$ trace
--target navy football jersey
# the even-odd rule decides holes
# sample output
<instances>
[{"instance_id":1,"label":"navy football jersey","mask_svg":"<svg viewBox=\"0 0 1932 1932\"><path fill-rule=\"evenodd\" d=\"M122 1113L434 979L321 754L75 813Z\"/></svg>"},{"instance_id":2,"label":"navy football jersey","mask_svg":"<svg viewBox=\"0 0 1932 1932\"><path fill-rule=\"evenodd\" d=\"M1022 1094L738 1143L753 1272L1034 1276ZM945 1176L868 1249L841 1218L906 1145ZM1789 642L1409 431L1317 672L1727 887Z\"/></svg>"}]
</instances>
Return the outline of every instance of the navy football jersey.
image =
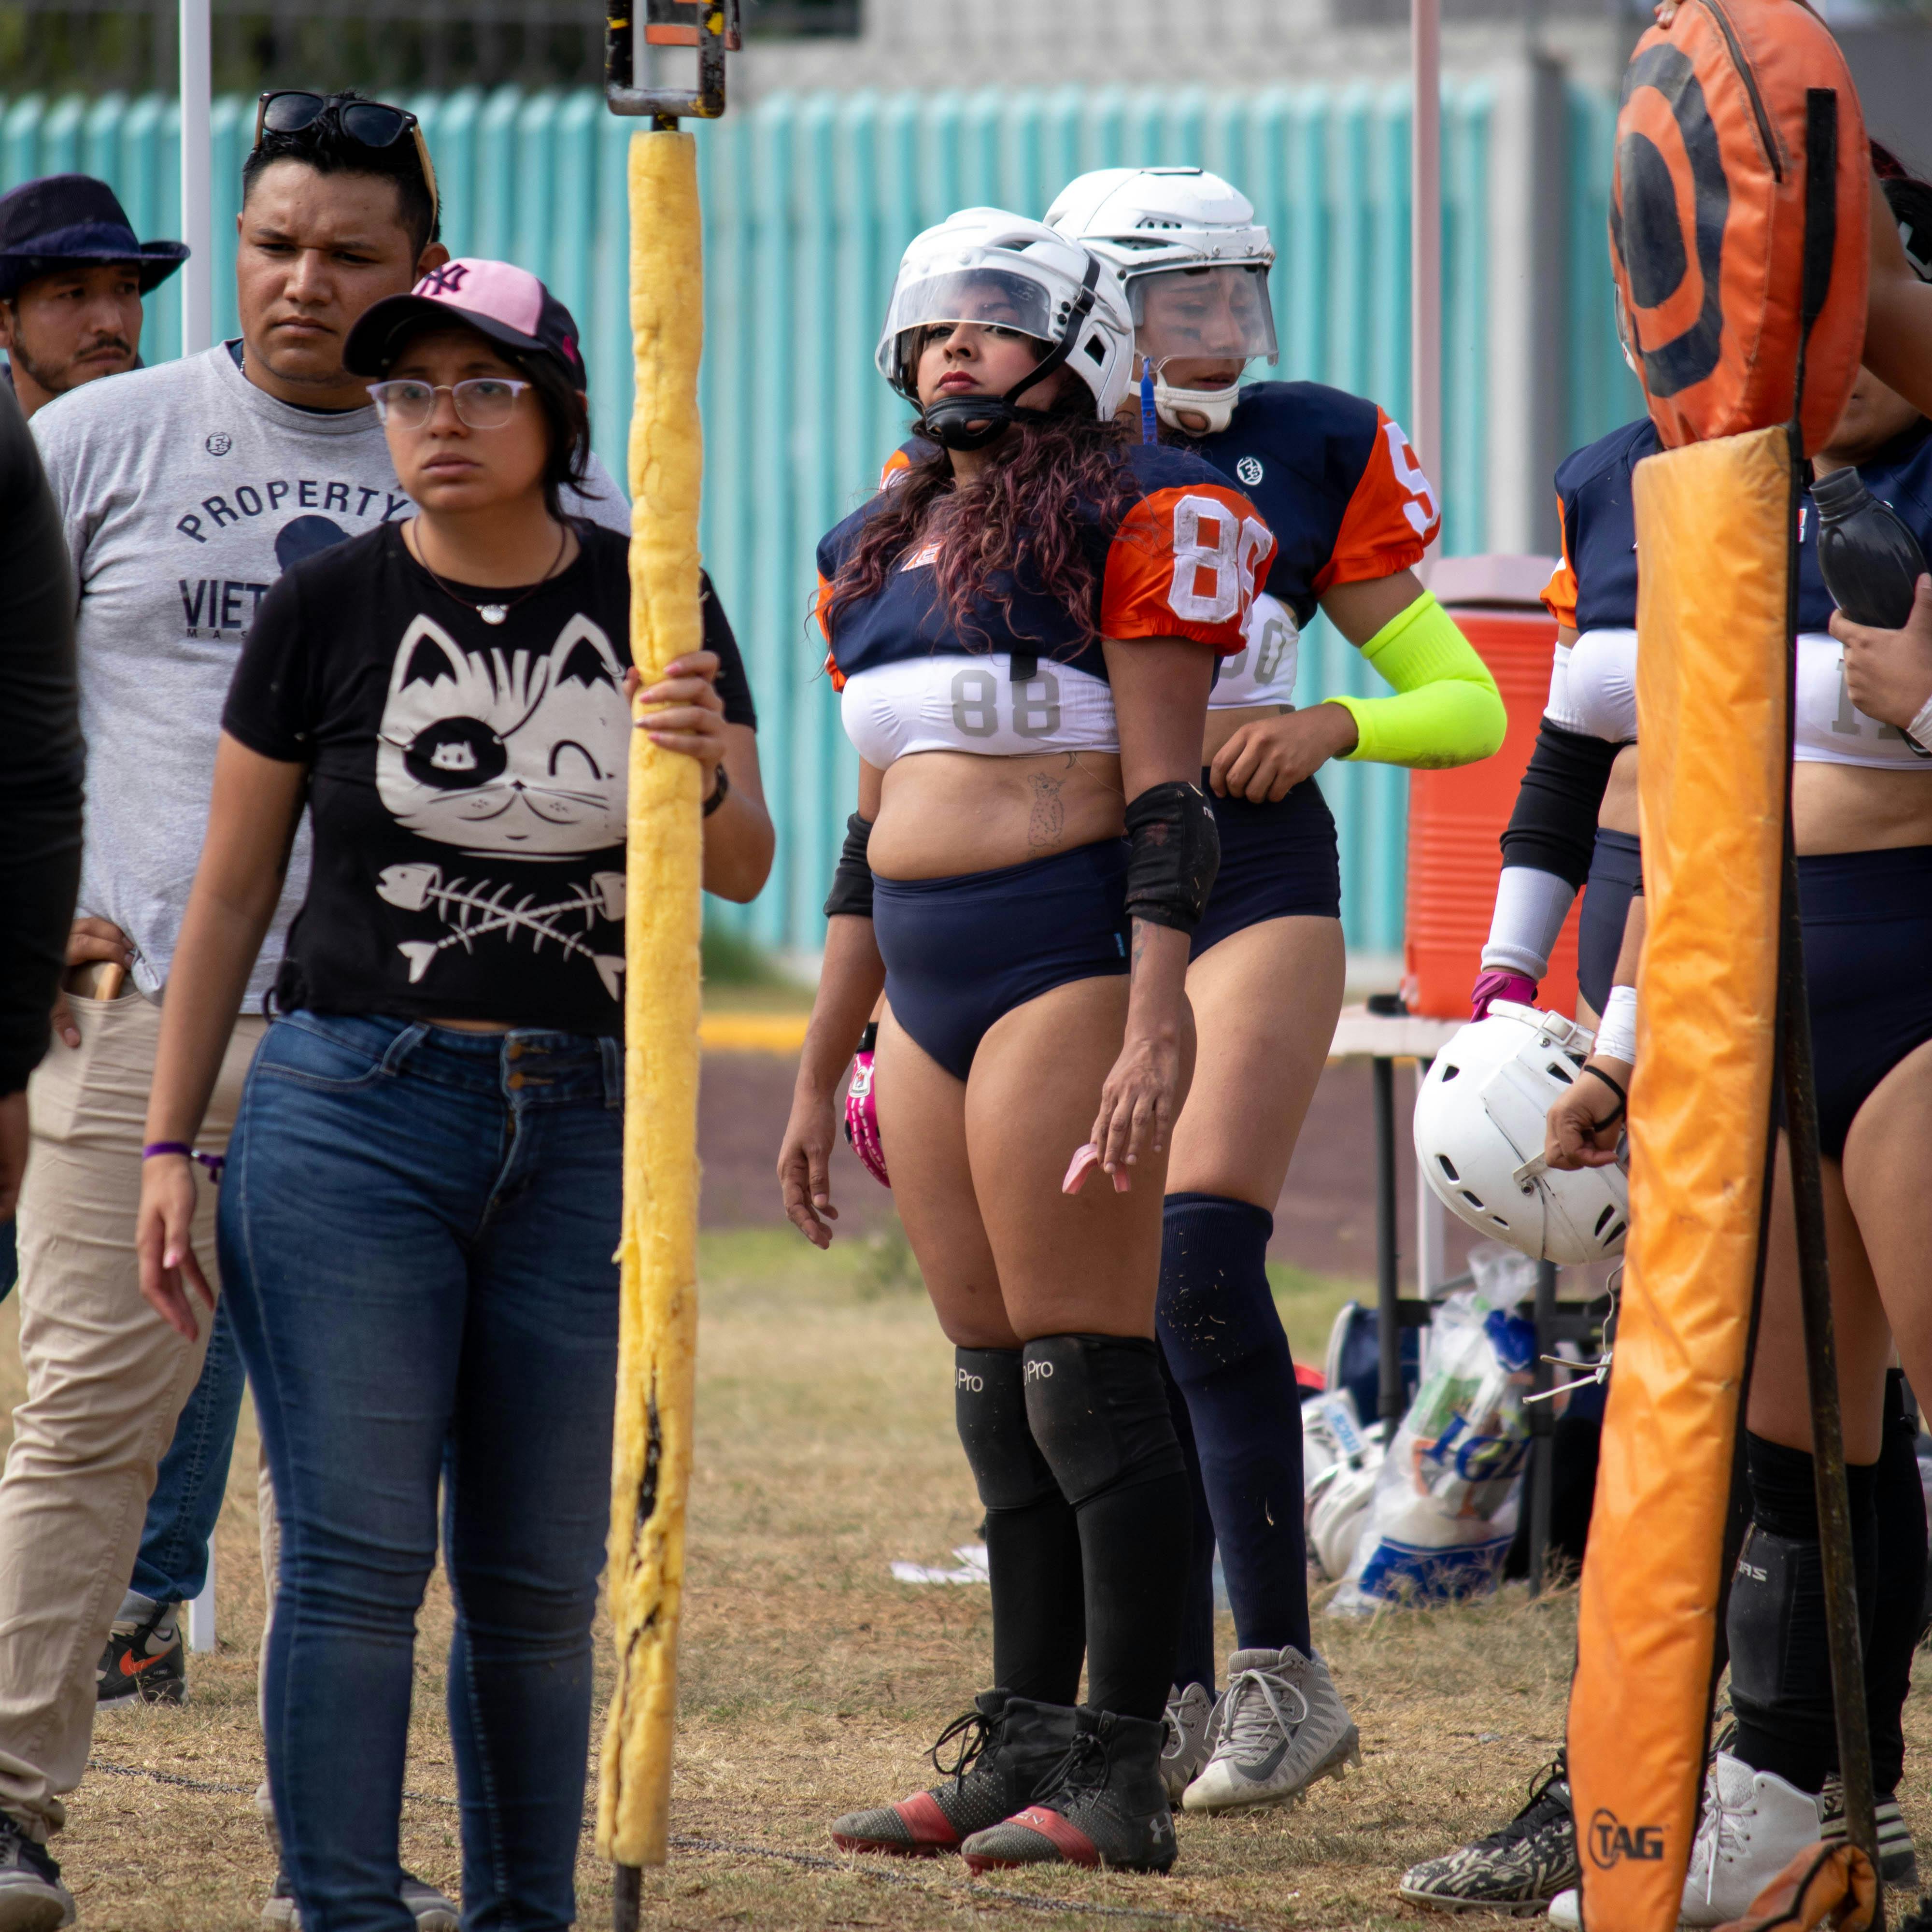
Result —
<instances>
[{"instance_id":1,"label":"navy football jersey","mask_svg":"<svg viewBox=\"0 0 1932 1932\"><path fill-rule=\"evenodd\" d=\"M1086 523L1082 542L1094 575L1093 622L1099 634L1116 640L1180 636L1207 643L1222 657L1240 652L1250 604L1268 580L1276 542L1252 503L1207 462L1186 451L1143 445L1123 452L1138 490L1117 515ZM892 662L929 656L1004 653L1045 658L1104 680L1104 654L1060 602L1028 585L1024 566L998 581L1010 604L985 600L964 637L948 627L937 604L931 568L938 547L928 544L894 563L878 592L830 610L830 586L868 522L890 498L884 490L830 531L818 545L819 616L829 648L826 664L836 689L851 675Z\"/></svg>"},{"instance_id":2,"label":"navy football jersey","mask_svg":"<svg viewBox=\"0 0 1932 1932\"><path fill-rule=\"evenodd\" d=\"M1183 442L1234 479L1259 509L1280 547L1267 588L1306 626L1321 598L1333 585L1379 578L1417 565L1440 530L1439 500L1399 426L1374 402L1312 382L1264 382L1245 386L1226 430Z\"/></svg>"},{"instance_id":3,"label":"navy football jersey","mask_svg":"<svg viewBox=\"0 0 1932 1932\"><path fill-rule=\"evenodd\" d=\"M1561 624L1581 631L1634 628L1636 620L1637 573L1631 472L1636 463L1658 452L1661 446L1654 425L1646 416L1569 454L1557 466L1555 478L1561 527L1561 561L1542 596L1546 607Z\"/></svg>"},{"instance_id":4,"label":"navy football jersey","mask_svg":"<svg viewBox=\"0 0 1932 1932\"><path fill-rule=\"evenodd\" d=\"M1266 382L1244 387L1226 431L1204 438L1180 437L1164 429L1165 446L1197 453L1236 484L1259 511L1279 545L1266 587L1305 628L1331 585L1378 578L1417 565L1440 531L1439 500L1399 425L1373 402L1312 382ZM887 459L880 484L891 484L927 446L915 437Z\"/></svg>"},{"instance_id":5,"label":"navy football jersey","mask_svg":"<svg viewBox=\"0 0 1932 1932\"><path fill-rule=\"evenodd\" d=\"M1636 622L1637 574L1632 470L1661 446L1648 417L1622 427L1564 460L1555 473L1564 545L1562 560L1544 593L1544 602L1558 622L1580 631L1634 628ZM1922 420L1858 466L1859 476L1872 494L1890 505L1932 557L1932 422ZM1823 633L1834 607L1816 566L1816 520L1808 496L1800 514L1798 627L1800 632Z\"/></svg>"}]
</instances>

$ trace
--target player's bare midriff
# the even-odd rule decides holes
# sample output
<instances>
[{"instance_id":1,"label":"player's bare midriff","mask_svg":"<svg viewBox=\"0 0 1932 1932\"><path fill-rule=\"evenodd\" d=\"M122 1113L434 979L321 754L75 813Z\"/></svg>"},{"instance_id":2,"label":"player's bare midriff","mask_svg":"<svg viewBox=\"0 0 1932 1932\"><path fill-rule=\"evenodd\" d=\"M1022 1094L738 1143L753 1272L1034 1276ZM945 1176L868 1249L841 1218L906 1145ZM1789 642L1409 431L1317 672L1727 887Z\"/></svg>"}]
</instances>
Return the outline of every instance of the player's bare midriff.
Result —
<instances>
[{"instance_id":1,"label":"player's bare midriff","mask_svg":"<svg viewBox=\"0 0 1932 1932\"><path fill-rule=\"evenodd\" d=\"M1016 866L1056 856L1124 832L1124 806L1120 759L1116 754L1070 751L1024 757L992 757L935 750L911 754L896 760L885 772L879 812L870 837L868 856L874 874L891 880L945 878Z\"/></svg>"},{"instance_id":2,"label":"player's bare midriff","mask_svg":"<svg viewBox=\"0 0 1932 1932\"><path fill-rule=\"evenodd\" d=\"M1932 845L1932 764L1922 772L1802 760L1793 769L1793 823L1796 848L1801 856ZM1634 836L1638 833L1636 747L1627 746L1619 753L1599 819L1600 826Z\"/></svg>"},{"instance_id":3,"label":"player's bare midriff","mask_svg":"<svg viewBox=\"0 0 1932 1932\"><path fill-rule=\"evenodd\" d=\"M1932 844L1932 764L1921 770L1886 769L1802 760L1795 764L1792 777L1793 826L1797 851L1801 856Z\"/></svg>"}]
</instances>

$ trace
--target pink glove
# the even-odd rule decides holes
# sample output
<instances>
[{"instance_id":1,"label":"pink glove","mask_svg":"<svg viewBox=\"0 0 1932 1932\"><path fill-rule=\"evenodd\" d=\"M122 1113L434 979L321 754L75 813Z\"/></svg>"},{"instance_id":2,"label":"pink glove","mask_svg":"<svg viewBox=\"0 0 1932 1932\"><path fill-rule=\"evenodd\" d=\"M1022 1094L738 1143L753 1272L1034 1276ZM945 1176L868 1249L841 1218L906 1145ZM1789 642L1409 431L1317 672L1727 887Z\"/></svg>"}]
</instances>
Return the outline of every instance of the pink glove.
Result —
<instances>
[{"instance_id":1,"label":"pink glove","mask_svg":"<svg viewBox=\"0 0 1932 1932\"><path fill-rule=\"evenodd\" d=\"M1487 1016L1491 1003L1497 998L1533 1006L1538 991L1538 983L1520 973L1493 969L1480 971L1472 990L1472 1019L1478 1021Z\"/></svg>"},{"instance_id":2,"label":"pink glove","mask_svg":"<svg viewBox=\"0 0 1932 1932\"><path fill-rule=\"evenodd\" d=\"M866 1168L882 1186L891 1186L885 1162L872 1090L877 1023L868 1022L862 1035L845 1102L844 1132L847 1139Z\"/></svg>"}]
</instances>

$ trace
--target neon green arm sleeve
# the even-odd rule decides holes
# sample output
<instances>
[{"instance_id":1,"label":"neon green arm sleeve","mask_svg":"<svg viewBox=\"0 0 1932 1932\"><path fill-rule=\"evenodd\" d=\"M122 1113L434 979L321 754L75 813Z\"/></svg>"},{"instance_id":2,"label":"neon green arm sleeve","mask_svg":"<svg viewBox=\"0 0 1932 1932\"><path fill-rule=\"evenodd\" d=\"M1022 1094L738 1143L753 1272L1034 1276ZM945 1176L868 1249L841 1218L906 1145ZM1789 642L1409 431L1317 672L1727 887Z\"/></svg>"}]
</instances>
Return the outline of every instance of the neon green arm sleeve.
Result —
<instances>
[{"instance_id":1,"label":"neon green arm sleeve","mask_svg":"<svg viewBox=\"0 0 1932 1932\"><path fill-rule=\"evenodd\" d=\"M1394 696L1369 699L1342 695L1328 700L1348 710L1356 722L1359 742L1346 759L1425 769L1453 767L1480 760L1496 753L1503 742L1508 721L1495 678L1433 594L1426 592L1361 646L1362 656L1394 689Z\"/></svg>"}]
</instances>

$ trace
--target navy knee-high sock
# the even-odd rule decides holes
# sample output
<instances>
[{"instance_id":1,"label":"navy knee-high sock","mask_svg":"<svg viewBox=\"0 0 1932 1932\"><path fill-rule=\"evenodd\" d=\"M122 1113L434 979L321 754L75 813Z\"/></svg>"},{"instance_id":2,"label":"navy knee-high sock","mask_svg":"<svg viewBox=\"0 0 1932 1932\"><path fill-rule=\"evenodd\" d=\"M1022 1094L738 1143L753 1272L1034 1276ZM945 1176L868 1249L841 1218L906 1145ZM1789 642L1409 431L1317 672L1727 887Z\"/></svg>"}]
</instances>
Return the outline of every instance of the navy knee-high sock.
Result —
<instances>
[{"instance_id":1,"label":"navy knee-high sock","mask_svg":"<svg viewBox=\"0 0 1932 1932\"><path fill-rule=\"evenodd\" d=\"M1187 1400L1204 1486L1241 1648L1312 1649L1307 1594L1300 1394L1290 1352L1268 1283L1264 1257L1273 1221L1268 1211L1233 1198L1186 1192L1168 1195L1165 1208L1162 1271L1157 1307L1158 1332L1171 1373Z\"/></svg>"},{"instance_id":2,"label":"navy knee-high sock","mask_svg":"<svg viewBox=\"0 0 1932 1932\"><path fill-rule=\"evenodd\" d=\"M1213 1573L1216 1537L1203 1481L1199 1453L1186 1398L1174 1381L1163 1354L1162 1374L1176 1436L1180 1447L1192 1501L1192 1527L1175 1684L1184 1690L1191 1684L1199 1683L1213 1696L1215 1690L1215 1642Z\"/></svg>"}]
</instances>

